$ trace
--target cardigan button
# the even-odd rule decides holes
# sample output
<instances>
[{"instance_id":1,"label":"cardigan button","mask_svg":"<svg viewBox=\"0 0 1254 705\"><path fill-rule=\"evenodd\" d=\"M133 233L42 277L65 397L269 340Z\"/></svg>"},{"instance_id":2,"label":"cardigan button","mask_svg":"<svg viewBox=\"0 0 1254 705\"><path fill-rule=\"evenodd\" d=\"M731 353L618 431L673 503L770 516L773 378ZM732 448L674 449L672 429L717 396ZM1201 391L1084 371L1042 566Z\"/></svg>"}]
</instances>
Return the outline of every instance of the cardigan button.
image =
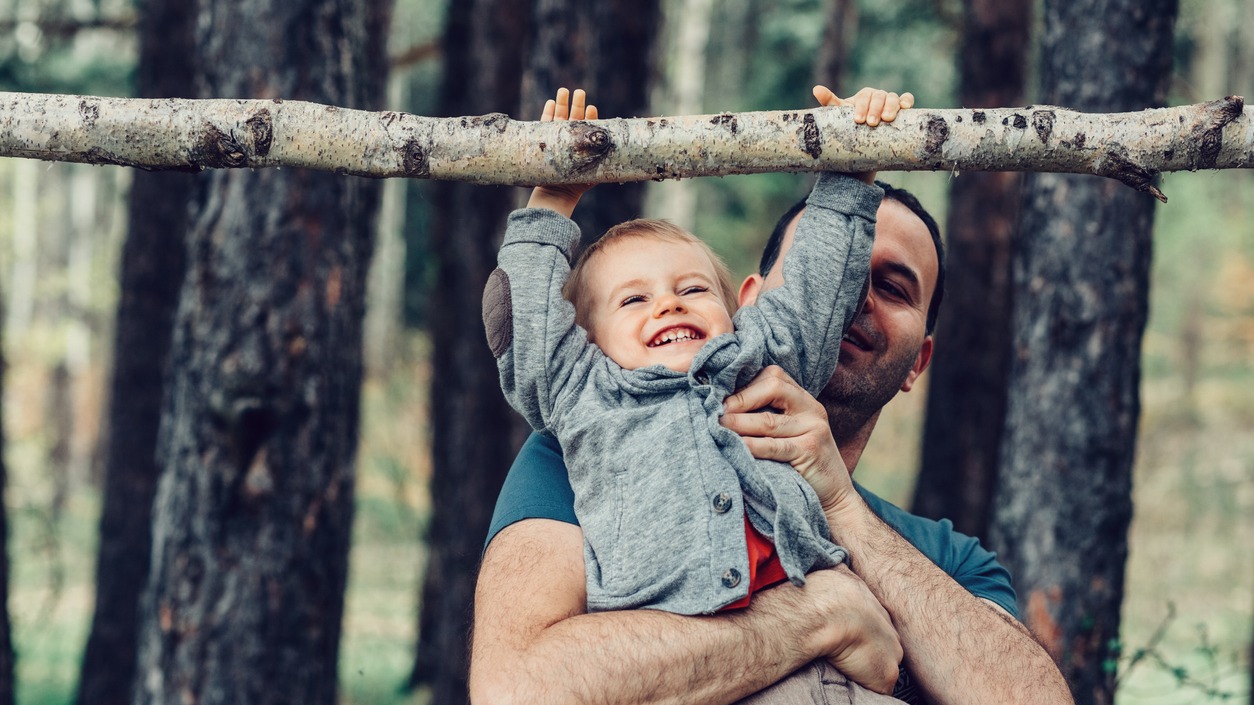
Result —
<instances>
[{"instance_id":1,"label":"cardigan button","mask_svg":"<svg viewBox=\"0 0 1254 705\"><path fill-rule=\"evenodd\" d=\"M712 504L715 511L720 514L728 512L731 508L733 503L732 498L727 492L721 492L713 497Z\"/></svg>"},{"instance_id":2,"label":"cardigan button","mask_svg":"<svg viewBox=\"0 0 1254 705\"><path fill-rule=\"evenodd\" d=\"M730 568L723 574L721 582L725 588L735 588L741 582L741 574L735 568Z\"/></svg>"}]
</instances>

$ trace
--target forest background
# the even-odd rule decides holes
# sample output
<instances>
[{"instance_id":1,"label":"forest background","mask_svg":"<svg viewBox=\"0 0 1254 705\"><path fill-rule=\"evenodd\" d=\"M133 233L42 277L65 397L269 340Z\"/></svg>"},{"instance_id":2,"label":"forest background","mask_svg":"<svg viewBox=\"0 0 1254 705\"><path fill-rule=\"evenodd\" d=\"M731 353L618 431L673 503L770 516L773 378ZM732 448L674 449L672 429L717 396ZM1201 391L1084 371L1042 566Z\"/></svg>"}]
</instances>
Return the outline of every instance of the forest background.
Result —
<instances>
[{"instance_id":1,"label":"forest background","mask_svg":"<svg viewBox=\"0 0 1254 705\"><path fill-rule=\"evenodd\" d=\"M1249 698L1250 636L1254 628L1254 277L1254 174L1230 171L1167 175L1161 184L1171 200L1156 212L1150 317L1143 347L1142 404L1123 617L1119 703L1221 702ZM6 508L9 516L10 594L20 703L72 703L91 614L107 386L129 170L0 159L0 272L4 291ZM422 702L425 695L402 692L412 670L429 519L431 463L427 398L430 378L429 302L435 267L428 238L435 186L422 181L387 181L370 285L355 518L340 668L341 697L345 703ZM807 107L829 7L819 0L679 0L664 3L650 115ZM131 96L137 63L135 7L126 0L0 0L0 90ZM921 107L956 107L962 3L952 0L893 0L853 4L843 90L867 84L913 90ZM692 223L742 275L750 271L774 217L806 190L807 176L777 174L650 184L645 212ZM1176 30L1169 104L1194 103L1232 94L1254 97L1254 8L1240 0L1182 0ZM440 0L398 0L392 15L388 108L432 116L444 66L440 44L447 4ZM916 391L890 404L857 471L860 482L898 504L911 505L927 396ZM886 174L888 179L917 193L943 224L953 174ZM1023 103L1033 102L1031 79Z\"/></svg>"}]
</instances>

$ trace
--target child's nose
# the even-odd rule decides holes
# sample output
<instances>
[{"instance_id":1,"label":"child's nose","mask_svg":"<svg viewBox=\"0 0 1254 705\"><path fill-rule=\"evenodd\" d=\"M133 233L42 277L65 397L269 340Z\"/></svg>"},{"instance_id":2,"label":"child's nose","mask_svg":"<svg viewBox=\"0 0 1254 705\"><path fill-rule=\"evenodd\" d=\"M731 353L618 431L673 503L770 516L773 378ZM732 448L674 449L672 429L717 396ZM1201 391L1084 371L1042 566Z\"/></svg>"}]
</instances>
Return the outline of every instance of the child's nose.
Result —
<instances>
[{"instance_id":1,"label":"child's nose","mask_svg":"<svg viewBox=\"0 0 1254 705\"><path fill-rule=\"evenodd\" d=\"M674 295L660 296L656 299L655 310L655 316L660 316L672 313L684 312L684 307L680 298Z\"/></svg>"}]
</instances>

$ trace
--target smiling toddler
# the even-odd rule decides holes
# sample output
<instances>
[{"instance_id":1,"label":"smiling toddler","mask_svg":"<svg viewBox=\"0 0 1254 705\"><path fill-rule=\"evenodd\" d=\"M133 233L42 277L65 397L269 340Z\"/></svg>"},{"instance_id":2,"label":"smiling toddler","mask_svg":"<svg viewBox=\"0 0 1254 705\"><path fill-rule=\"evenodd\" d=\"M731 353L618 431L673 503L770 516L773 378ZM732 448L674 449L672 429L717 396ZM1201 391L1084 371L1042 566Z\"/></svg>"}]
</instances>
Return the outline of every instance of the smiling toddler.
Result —
<instances>
[{"instance_id":1,"label":"smiling toddler","mask_svg":"<svg viewBox=\"0 0 1254 705\"><path fill-rule=\"evenodd\" d=\"M682 614L700 614L747 605L751 592L786 578L803 585L806 572L839 564L847 553L833 542L816 493L789 464L754 459L739 436L719 424L724 399L768 365L778 364L813 395L822 389L835 370L842 337L864 298L880 190L857 179L830 173L818 177L783 263L784 284L761 294L754 305L736 309L736 294L725 266L701 240L666 221L636 220L618 225L585 251L572 271L568 263L581 234L569 217L585 187L537 188L528 208L511 213L497 265L484 291L484 323L506 397L534 428L556 435L567 464L585 544L588 609L654 608Z\"/></svg>"}]
</instances>

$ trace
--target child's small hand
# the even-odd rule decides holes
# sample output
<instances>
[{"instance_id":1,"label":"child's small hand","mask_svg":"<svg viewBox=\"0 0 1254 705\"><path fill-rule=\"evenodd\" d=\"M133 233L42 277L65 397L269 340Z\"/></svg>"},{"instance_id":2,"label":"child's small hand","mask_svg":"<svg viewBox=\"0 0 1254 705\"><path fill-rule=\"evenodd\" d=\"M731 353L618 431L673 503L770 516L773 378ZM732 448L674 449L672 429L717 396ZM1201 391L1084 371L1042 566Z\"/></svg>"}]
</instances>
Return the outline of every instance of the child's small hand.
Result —
<instances>
[{"instance_id":1,"label":"child's small hand","mask_svg":"<svg viewBox=\"0 0 1254 705\"><path fill-rule=\"evenodd\" d=\"M893 122L900 111L912 107L914 103L914 96L909 92L901 94L868 87L864 87L851 98L841 99L827 87L817 84L811 92L822 106L839 107L852 107L854 122L874 127L882 122L886 123ZM850 175L872 185L876 176L875 170Z\"/></svg>"},{"instance_id":2,"label":"child's small hand","mask_svg":"<svg viewBox=\"0 0 1254 705\"><path fill-rule=\"evenodd\" d=\"M598 109L593 105L585 105L586 95L582 89L577 89L572 93L563 87L558 90L555 100L551 99L546 101L540 121L594 120L598 119ZM536 187L533 191L528 203L528 207L548 208L569 217L583 194L595 184L562 184Z\"/></svg>"},{"instance_id":3,"label":"child's small hand","mask_svg":"<svg viewBox=\"0 0 1254 705\"><path fill-rule=\"evenodd\" d=\"M841 106L854 108L854 121L858 124L866 124L873 127L883 122L893 122L900 111L912 107L914 103L914 96L909 92L901 94L868 87L863 88L850 98L842 99L825 86L818 85L813 88L813 95L822 106Z\"/></svg>"}]
</instances>

